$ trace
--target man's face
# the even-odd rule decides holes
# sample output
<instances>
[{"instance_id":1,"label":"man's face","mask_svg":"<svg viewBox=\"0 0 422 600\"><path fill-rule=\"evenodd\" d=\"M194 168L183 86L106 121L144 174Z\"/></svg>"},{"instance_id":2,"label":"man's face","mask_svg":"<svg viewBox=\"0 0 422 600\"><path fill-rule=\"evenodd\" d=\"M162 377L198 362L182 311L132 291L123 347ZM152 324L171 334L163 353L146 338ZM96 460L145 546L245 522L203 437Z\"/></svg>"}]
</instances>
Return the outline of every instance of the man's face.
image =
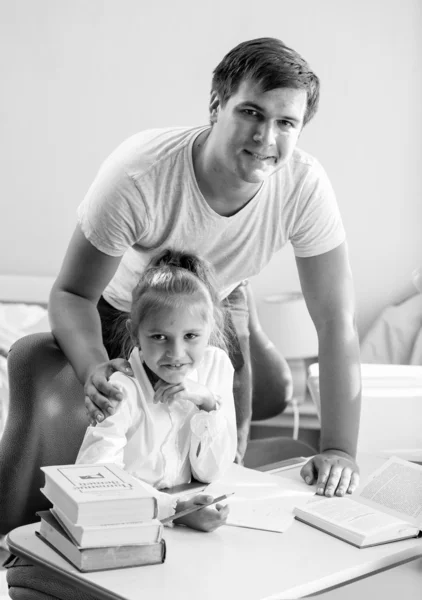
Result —
<instances>
[{"instance_id":1,"label":"man's face","mask_svg":"<svg viewBox=\"0 0 422 600\"><path fill-rule=\"evenodd\" d=\"M213 126L210 138L213 140L214 158L218 169L228 178L250 183L259 183L279 169L289 160L295 147L302 128L306 108L307 98L306 89L278 88L263 93L260 84L246 79L241 84L237 92L222 106L217 96L211 103L211 119Z\"/></svg>"}]
</instances>

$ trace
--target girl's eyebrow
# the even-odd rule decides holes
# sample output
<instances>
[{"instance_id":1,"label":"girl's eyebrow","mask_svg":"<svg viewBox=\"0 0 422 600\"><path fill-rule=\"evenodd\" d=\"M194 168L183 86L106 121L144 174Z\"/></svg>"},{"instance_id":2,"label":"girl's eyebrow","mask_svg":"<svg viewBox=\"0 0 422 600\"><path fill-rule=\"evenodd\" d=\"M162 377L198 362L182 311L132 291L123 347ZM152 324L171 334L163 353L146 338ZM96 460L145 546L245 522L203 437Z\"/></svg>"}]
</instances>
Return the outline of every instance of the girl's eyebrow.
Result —
<instances>
[{"instance_id":1,"label":"girl's eyebrow","mask_svg":"<svg viewBox=\"0 0 422 600\"><path fill-rule=\"evenodd\" d=\"M152 334L169 335L169 332L160 329L154 328L148 328L150 329L145 329L146 334ZM202 332L204 328L200 327L201 328L195 327L197 328L190 328L186 329L181 333L198 333ZM172 334L171 331L170 334Z\"/></svg>"}]
</instances>

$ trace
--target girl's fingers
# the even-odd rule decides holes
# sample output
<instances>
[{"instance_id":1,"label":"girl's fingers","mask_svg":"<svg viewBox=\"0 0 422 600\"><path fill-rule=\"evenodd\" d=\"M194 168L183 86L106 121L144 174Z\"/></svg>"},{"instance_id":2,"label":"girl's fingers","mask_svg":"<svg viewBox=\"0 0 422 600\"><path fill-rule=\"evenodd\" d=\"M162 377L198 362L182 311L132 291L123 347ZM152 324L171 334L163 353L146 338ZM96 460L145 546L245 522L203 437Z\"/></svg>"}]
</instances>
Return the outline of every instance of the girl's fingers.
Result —
<instances>
[{"instance_id":1,"label":"girl's fingers","mask_svg":"<svg viewBox=\"0 0 422 600\"><path fill-rule=\"evenodd\" d=\"M175 399L177 399L173 397L184 388L182 384L170 384L166 383L157 389L154 395L154 403L162 402L163 403L171 403Z\"/></svg>"},{"instance_id":2,"label":"girl's fingers","mask_svg":"<svg viewBox=\"0 0 422 600\"><path fill-rule=\"evenodd\" d=\"M213 501L213 496L211 495L203 494L199 494L192 499L194 504L208 504Z\"/></svg>"},{"instance_id":3,"label":"girl's fingers","mask_svg":"<svg viewBox=\"0 0 422 600\"><path fill-rule=\"evenodd\" d=\"M216 508L219 514L220 518L226 520L228 516L230 510L229 505L218 504L217 503Z\"/></svg>"},{"instance_id":4,"label":"girl's fingers","mask_svg":"<svg viewBox=\"0 0 422 600\"><path fill-rule=\"evenodd\" d=\"M164 381L160 379L154 386L154 389L157 391L165 391L165 390L173 387L179 384L172 384Z\"/></svg>"},{"instance_id":5,"label":"girl's fingers","mask_svg":"<svg viewBox=\"0 0 422 600\"><path fill-rule=\"evenodd\" d=\"M165 384L165 382L163 380L159 379L153 386L155 391L157 391L161 389Z\"/></svg>"},{"instance_id":6,"label":"girl's fingers","mask_svg":"<svg viewBox=\"0 0 422 600\"><path fill-rule=\"evenodd\" d=\"M154 404L157 404L160 400L162 393L160 389L159 389L155 391L153 401Z\"/></svg>"},{"instance_id":7,"label":"girl's fingers","mask_svg":"<svg viewBox=\"0 0 422 600\"><path fill-rule=\"evenodd\" d=\"M154 396L154 403L162 402L164 397L164 395L169 384L165 384L160 380L161 385L157 386Z\"/></svg>"}]
</instances>

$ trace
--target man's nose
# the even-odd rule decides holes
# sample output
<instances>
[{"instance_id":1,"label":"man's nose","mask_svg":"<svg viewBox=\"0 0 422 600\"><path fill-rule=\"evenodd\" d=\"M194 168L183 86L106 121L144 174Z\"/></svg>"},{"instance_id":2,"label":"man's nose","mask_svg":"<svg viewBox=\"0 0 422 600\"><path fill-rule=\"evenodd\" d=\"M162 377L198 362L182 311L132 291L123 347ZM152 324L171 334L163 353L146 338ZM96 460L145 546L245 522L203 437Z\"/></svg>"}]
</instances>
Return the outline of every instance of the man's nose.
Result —
<instances>
[{"instance_id":1,"label":"man's nose","mask_svg":"<svg viewBox=\"0 0 422 600\"><path fill-rule=\"evenodd\" d=\"M253 138L256 143L258 143L267 148L275 145L276 141L276 129L275 125L271 122L261 122L258 126Z\"/></svg>"}]
</instances>

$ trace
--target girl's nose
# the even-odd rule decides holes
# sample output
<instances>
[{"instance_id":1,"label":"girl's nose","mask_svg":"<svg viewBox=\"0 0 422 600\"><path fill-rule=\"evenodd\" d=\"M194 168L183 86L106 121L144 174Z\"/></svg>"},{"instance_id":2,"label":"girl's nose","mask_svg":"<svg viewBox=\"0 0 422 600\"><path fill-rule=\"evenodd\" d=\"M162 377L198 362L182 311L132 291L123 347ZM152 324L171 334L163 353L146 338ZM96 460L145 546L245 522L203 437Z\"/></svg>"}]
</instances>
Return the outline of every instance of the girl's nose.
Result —
<instances>
[{"instance_id":1,"label":"girl's nose","mask_svg":"<svg viewBox=\"0 0 422 600\"><path fill-rule=\"evenodd\" d=\"M166 351L167 355L173 359L181 358L184 354L184 348L183 341L179 340L175 340L171 342L170 342L168 346Z\"/></svg>"}]
</instances>

